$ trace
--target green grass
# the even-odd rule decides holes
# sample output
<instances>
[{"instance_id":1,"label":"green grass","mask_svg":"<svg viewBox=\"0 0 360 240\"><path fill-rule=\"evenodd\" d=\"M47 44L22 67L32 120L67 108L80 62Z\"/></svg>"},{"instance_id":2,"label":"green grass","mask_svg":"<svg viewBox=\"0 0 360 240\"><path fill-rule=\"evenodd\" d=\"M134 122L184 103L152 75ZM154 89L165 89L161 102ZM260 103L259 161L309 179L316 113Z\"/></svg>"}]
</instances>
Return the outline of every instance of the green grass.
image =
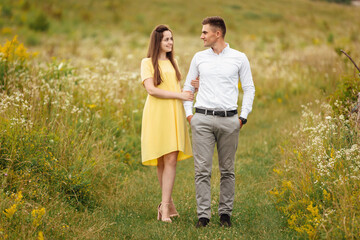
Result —
<instances>
[{"instance_id":1,"label":"green grass","mask_svg":"<svg viewBox=\"0 0 360 240\"><path fill-rule=\"evenodd\" d=\"M214 158L212 178L212 218L209 227L204 229L196 229L195 225L197 221L194 178L193 160L186 160L178 163L177 174L174 190L173 197L181 217L170 224L163 223L156 220L157 206L161 199L160 191L157 181L156 168L143 167L132 174L127 180L126 184L119 188L118 201L114 207L114 211L109 212L106 217L113 220L115 224L111 226L109 232L124 239L167 239L171 237L176 239L292 239L297 237L291 230L286 228L286 221L275 208L267 193L273 186L274 180L272 170L280 155L278 147L282 139L283 127L290 124L297 116L289 117L287 113L278 108L278 105L274 105L263 111L254 111L248 124L241 130L236 163L236 192L233 215L233 227L229 229L219 227L219 218L217 211L219 196L219 185L220 177L216 153ZM261 118L265 114L269 118L278 118L278 121L270 121L266 126ZM286 118L282 122L280 118Z\"/></svg>"}]
</instances>

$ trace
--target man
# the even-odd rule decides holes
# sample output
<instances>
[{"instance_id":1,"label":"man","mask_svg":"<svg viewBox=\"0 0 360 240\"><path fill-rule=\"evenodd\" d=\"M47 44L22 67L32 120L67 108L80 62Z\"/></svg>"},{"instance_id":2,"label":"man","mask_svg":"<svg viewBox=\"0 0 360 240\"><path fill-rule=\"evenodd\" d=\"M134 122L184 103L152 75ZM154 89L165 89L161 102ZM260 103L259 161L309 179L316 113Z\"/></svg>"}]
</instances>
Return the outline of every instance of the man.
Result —
<instances>
[{"instance_id":1,"label":"man","mask_svg":"<svg viewBox=\"0 0 360 240\"><path fill-rule=\"evenodd\" d=\"M193 151L195 167L195 179L198 221L195 227L204 227L209 223L211 215L211 200L210 183L214 148L216 142L218 154L219 166L221 176L219 209L220 225L230 227L231 223L230 217L232 212L234 198L235 184L234 164L240 128L247 122L247 116L251 112L255 91L249 62L245 54L230 48L224 39L226 32L225 21L220 17L208 17L203 20L201 38L209 49L196 53L193 57L184 87L184 91L195 91L195 87L191 85L193 79L199 78L199 83L195 106L195 116L192 111L193 101L185 101L184 106L187 118L191 126L192 131ZM237 113L238 89L239 77L244 93L240 117Z\"/></svg>"}]
</instances>

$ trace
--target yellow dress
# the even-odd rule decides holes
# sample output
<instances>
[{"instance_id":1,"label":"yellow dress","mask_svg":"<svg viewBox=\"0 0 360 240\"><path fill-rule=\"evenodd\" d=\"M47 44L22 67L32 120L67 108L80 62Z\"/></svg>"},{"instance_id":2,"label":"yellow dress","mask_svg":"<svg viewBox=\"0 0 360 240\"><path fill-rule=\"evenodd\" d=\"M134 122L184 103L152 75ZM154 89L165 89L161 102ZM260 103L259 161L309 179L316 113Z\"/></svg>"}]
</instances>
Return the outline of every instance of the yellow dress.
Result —
<instances>
[{"instance_id":1,"label":"yellow dress","mask_svg":"<svg viewBox=\"0 0 360 240\"><path fill-rule=\"evenodd\" d=\"M181 100L177 99L163 99L148 95L143 110L141 136L141 145L142 165L158 166L158 158L168 153L175 151L179 151L177 161L186 159L192 157L192 151L189 134L187 128L184 108ZM181 92L180 84L176 77L176 73L170 61L171 60L159 60L159 64L161 72L161 78L163 82L157 86L158 88L169 91L176 92ZM142 81L148 78L153 78L154 73L154 69L150 58L144 58L141 63L141 77Z\"/></svg>"}]
</instances>

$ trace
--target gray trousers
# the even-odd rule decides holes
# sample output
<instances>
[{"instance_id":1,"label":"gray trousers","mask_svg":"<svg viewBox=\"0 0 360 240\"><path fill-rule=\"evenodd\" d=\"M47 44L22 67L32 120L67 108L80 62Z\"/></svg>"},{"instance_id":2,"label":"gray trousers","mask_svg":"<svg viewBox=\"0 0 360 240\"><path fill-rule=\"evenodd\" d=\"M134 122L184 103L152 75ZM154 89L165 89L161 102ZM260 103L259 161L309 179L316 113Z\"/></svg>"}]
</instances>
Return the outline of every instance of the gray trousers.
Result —
<instances>
[{"instance_id":1,"label":"gray trousers","mask_svg":"<svg viewBox=\"0 0 360 240\"><path fill-rule=\"evenodd\" d=\"M197 212L198 218L204 217L210 219L211 215L211 188L210 183L212 168L212 162L215 144L216 142L217 146L219 164L219 168L221 176L220 181L220 194L219 207L218 211L219 215L223 214L227 214L231 216L233 206L235 186L235 179L234 168L235 154L237 149L240 124L237 115L230 117L224 117L201 114L202 113L196 113L191 120L192 138L194 162L195 168L195 180L197 207Z\"/></svg>"}]
</instances>

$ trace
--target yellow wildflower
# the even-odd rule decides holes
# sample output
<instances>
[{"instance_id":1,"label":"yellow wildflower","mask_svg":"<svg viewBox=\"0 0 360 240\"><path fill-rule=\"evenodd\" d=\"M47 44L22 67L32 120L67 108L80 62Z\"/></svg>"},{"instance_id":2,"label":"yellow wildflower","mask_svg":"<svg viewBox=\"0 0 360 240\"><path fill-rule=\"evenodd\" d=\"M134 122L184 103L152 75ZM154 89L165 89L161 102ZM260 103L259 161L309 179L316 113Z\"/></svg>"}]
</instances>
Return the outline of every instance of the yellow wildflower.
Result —
<instances>
[{"instance_id":1,"label":"yellow wildflower","mask_svg":"<svg viewBox=\"0 0 360 240\"><path fill-rule=\"evenodd\" d=\"M42 217L43 217L44 214L45 216L45 208L40 208L42 209L34 209L31 214L34 219L33 222L33 226L37 227L38 226L40 225Z\"/></svg>"},{"instance_id":2,"label":"yellow wildflower","mask_svg":"<svg viewBox=\"0 0 360 240\"><path fill-rule=\"evenodd\" d=\"M334 148L331 148L331 152L330 157L333 158L334 158L334 152L335 152Z\"/></svg>"},{"instance_id":3,"label":"yellow wildflower","mask_svg":"<svg viewBox=\"0 0 360 240\"><path fill-rule=\"evenodd\" d=\"M288 219L288 223L290 228L295 229L295 228L297 224L297 216L296 214L292 214L290 217L290 219Z\"/></svg>"},{"instance_id":4,"label":"yellow wildflower","mask_svg":"<svg viewBox=\"0 0 360 240\"><path fill-rule=\"evenodd\" d=\"M274 168L273 171L279 175L281 176L283 172L281 170Z\"/></svg>"},{"instance_id":5,"label":"yellow wildflower","mask_svg":"<svg viewBox=\"0 0 360 240\"><path fill-rule=\"evenodd\" d=\"M38 240L44 240L43 232L41 231L39 231L38 234Z\"/></svg>"},{"instance_id":6,"label":"yellow wildflower","mask_svg":"<svg viewBox=\"0 0 360 240\"><path fill-rule=\"evenodd\" d=\"M16 195L15 203L16 201L16 203L20 203L23 197L22 192L23 191L19 191Z\"/></svg>"},{"instance_id":7,"label":"yellow wildflower","mask_svg":"<svg viewBox=\"0 0 360 240\"><path fill-rule=\"evenodd\" d=\"M14 60L13 59L13 56L15 48L15 45L18 44L17 37L18 36L14 36L14 38L10 41L7 40L3 47L0 44L0 53L2 53L3 60L4 59L10 61Z\"/></svg>"},{"instance_id":8,"label":"yellow wildflower","mask_svg":"<svg viewBox=\"0 0 360 240\"><path fill-rule=\"evenodd\" d=\"M3 212L7 218L11 218L15 213L17 210L17 204L13 204L10 208L4 210Z\"/></svg>"},{"instance_id":9,"label":"yellow wildflower","mask_svg":"<svg viewBox=\"0 0 360 240\"><path fill-rule=\"evenodd\" d=\"M281 151L281 154L284 154L285 152L284 148L280 146L279 147Z\"/></svg>"},{"instance_id":10,"label":"yellow wildflower","mask_svg":"<svg viewBox=\"0 0 360 240\"><path fill-rule=\"evenodd\" d=\"M276 187L274 187L272 191L271 189L269 192L271 195L278 196L279 194L279 193Z\"/></svg>"},{"instance_id":11,"label":"yellow wildflower","mask_svg":"<svg viewBox=\"0 0 360 240\"><path fill-rule=\"evenodd\" d=\"M313 207L313 203L312 202L308 205L307 210L315 217L314 220L316 220L316 217L319 217L319 208L318 210L317 206Z\"/></svg>"},{"instance_id":12,"label":"yellow wildflower","mask_svg":"<svg viewBox=\"0 0 360 240\"><path fill-rule=\"evenodd\" d=\"M306 224L306 225L302 227L306 232L308 235L310 239L314 239L316 235L316 230L312 225L308 224Z\"/></svg>"},{"instance_id":13,"label":"yellow wildflower","mask_svg":"<svg viewBox=\"0 0 360 240\"><path fill-rule=\"evenodd\" d=\"M22 61L23 61L29 58L30 54L28 53L26 48L25 48L23 44L19 44L21 45L18 45L15 51L15 55Z\"/></svg>"},{"instance_id":14,"label":"yellow wildflower","mask_svg":"<svg viewBox=\"0 0 360 240\"><path fill-rule=\"evenodd\" d=\"M331 196L330 193L328 193L324 188L323 193L323 195L325 200L331 200Z\"/></svg>"},{"instance_id":15,"label":"yellow wildflower","mask_svg":"<svg viewBox=\"0 0 360 240\"><path fill-rule=\"evenodd\" d=\"M0 48L1 58L6 61L11 62L15 60L15 59L19 59L23 61L27 59L31 56L31 57L35 57L38 53L36 53L30 54L24 46L23 44L19 44L16 34L11 41L7 40L3 47L0 43Z\"/></svg>"},{"instance_id":16,"label":"yellow wildflower","mask_svg":"<svg viewBox=\"0 0 360 240\"><path fill-rule=\"evenodd\" d=\"M292 190L293 189L293 185L292 185L291 181L287 181L285 179L282 183L282 185L284 189L288 189Z\"/></svg>"}]
</instances>

